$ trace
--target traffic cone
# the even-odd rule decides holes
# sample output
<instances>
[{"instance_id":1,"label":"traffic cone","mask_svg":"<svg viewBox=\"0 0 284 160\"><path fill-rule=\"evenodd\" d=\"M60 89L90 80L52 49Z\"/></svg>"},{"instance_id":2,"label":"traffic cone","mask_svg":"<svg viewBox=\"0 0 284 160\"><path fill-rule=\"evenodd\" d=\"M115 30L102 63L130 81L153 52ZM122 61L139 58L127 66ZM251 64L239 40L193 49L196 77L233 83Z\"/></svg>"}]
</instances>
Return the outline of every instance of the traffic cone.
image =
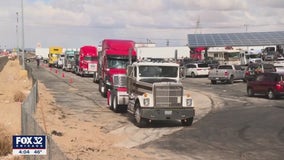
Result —
<instances>
[{"instance_id":1,"label":"traffic cone","mask_svg":"<svg viewBox=\"0 0 284 160\"><path fill-rule=\"evenodd\" d=\"M65 76L63 72L62 74L62 78L66 77Z\"/></svg>"},{"instance_id":2,"label":"traffic cone","mask_svg":"<svg viewBox=\"0 0 284 160\"><path fill-rule=\"evenodd\" d=\"M71 77L69 80L69 83L73 83L73 79Z\"/></svg>"},{"instance_id":3,"label":"traffic cone","mask_svg":"<svg viewBox=\"0 0 284 160\"><path fill-rule=\"evenodd\" d=\"M58 72L57 68L55 71L56 75Z\"/></svg>"}]
</instances>

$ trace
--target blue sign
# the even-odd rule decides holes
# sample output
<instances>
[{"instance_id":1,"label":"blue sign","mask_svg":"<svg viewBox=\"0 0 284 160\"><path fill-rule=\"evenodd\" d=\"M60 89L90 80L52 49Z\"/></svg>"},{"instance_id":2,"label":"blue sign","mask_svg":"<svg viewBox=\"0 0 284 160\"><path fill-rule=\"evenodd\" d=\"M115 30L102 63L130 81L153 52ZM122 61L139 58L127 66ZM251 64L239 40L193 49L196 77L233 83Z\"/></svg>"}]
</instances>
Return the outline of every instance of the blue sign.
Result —
<instances>
[{"instance_id":1,"label":"blue sign","mask_svg":"<svg viewBox=\"0 0 284 160\"><path fill-rule=\"evenodd\" d=\"M13 136L13 155L46 155L47 141L45 140L47 140L46 136L42 135L16 135L18 136Z\"/></svg>"}]
</instances>

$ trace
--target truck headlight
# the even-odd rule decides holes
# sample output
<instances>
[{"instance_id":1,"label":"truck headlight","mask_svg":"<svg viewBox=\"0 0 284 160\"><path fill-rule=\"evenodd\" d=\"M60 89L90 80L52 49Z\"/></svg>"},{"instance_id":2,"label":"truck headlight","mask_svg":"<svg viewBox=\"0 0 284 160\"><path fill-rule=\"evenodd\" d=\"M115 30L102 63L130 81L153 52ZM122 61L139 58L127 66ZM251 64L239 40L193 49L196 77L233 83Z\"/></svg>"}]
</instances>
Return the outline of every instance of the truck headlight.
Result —
<instances>
[{"instance_id":1,"label":"truck headlight","mask_svg":"<svg viewBox=\"0 0 284 160\"><path fill-rule=\"evenodd\" d=\"M149 106L150 104L150 99L148 98L144 98L143 101L144 106Z\"/></svg>"},{"instance_id":2,"label":"truck headlight","mask_svg":"<svg viewBox=\"0 0 284 160\"><path fill-rule=\"evenodd\" d=\"M192 99L186 99L186 106L192 106Z\"/></svg>"}]
</instances>

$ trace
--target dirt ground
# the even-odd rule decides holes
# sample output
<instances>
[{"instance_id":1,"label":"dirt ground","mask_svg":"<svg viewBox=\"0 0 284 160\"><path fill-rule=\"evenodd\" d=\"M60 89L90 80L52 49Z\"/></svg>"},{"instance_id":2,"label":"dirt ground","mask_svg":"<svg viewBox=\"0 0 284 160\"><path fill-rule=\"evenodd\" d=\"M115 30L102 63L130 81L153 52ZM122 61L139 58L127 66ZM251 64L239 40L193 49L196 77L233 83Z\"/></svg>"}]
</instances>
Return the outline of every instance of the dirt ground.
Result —
<instances>
[{"instance_id":1,"label":"dirt ground","mask_svg":"<svg viewBox=\"0 0 284 160\"><path fill-rule=\"evenodd\" d=\"M70 159L83 160L93 159L100 160L114 159L135 160L153 159L148 155L138 150L112 146L114 143L124 138L124 137L103 132L102 127L87 121L81 121L75 116L75 114L68 110L64 110L57 106L52 95L44 85L39 82L39 100L36 113L36 118L46 133L52 136L52 137L61 149ZM15 102L15 94L17 99L22 98L28 94L33 82L28 80L26 72L21 69L21 67L17 61L9 61L0 73L0 127L1 125L0 132L5 130L5 135L11 136L16 135L21 133L21 122L20 120L21 102ZM13 158L10 154L6 159ZM4 136L0 136L0 138L5 138ZM0 157L1 160L5 157Z\"/></svg>"}]
</instances>

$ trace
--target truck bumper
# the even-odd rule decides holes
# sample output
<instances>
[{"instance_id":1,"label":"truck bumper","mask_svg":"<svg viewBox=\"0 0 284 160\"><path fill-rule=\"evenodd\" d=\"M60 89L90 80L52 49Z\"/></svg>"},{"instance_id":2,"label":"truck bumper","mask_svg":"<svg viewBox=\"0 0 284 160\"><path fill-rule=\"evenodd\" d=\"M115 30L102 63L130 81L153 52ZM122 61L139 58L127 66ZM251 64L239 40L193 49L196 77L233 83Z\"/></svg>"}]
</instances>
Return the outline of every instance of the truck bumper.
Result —
<instances>
[{"instance_id":1,"label":"truck bumper","mask_svg":"<svg viewBox=\"0 0 284 160\"><path fill-rule=\"evenodd\" d=\"M190 107L186 107L188 108L160 108L156 109L150 108L141 108L141 117L152 120L179 120L189 118L191 118L195 116L195 112L194 108Z\"/></svg>"},{"instance_id":2,"label":"truck bumper","mask_svg":"<svg viewBox=\"0 0 284 160\"><path fill-rule=\"evenodd\" d=\"M209 80L221 81L225 81L229 80L229 77L210 77Z\"/></svg>"},{"instance_id":3,"label":"truck bumper","mask_svg":"<svg viewBox=\"0 0 284 160\"><path fill-rule=\"evenodd\" d=\"M82 72L86 75L92 75L96 72L92 71L84 71Z\"/></svg>"}]
</instances>

